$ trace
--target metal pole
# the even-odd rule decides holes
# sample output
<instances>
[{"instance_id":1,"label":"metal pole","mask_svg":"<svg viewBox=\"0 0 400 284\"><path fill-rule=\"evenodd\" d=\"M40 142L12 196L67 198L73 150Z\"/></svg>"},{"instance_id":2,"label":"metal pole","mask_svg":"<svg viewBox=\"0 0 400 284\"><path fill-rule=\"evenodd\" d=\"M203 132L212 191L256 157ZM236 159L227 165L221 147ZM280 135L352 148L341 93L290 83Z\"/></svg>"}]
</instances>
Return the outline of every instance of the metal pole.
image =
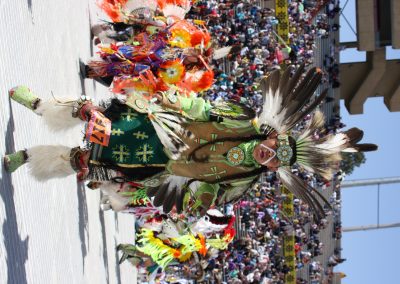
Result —
<instances>
[{"instance_id":1,"label":"metal pole","mask_svg":"<svg viewBox=\"0 0 400 284\"><path fill-rule=\"evenodd\" d=\"M379 184L383 184L400 183L400 177L391 177L387 178L368 179L360 180L355 180L345 181L341 183L341 188L352 187L361 186L365 186Z\"/></svg>"},{"instance_id":2,"label":"metal pole","mask_svg":"<svg viewBox=\"0 0 400 284\"><path fill-rule=\"evenodd\" d=\"M349 22L346 17L342 12L341 15L348 25L354 34L355 35L357 36L357 32L355 30L352 26L350 22Z\"/></svg>"},{"instance_id":3,"label":"metal pole","mask_svg":"<svg viewBox=\"0 0 400 284\"><path fill-rule=\"evenodd\" d=\"M380 229L393 228L400 227L400 223L392 223L392 224L374 225L360 226L346 227L341 230L344 232L363 231L370 230Z\"/></svg>"},{"instance_id":4,"label":"metal pole","mask_svg":"<svg viewBox=\"0 0 400 284\"><path fill-rule=\"evenodd\" d=\"M379 229L380 221L380 184L378 184L377 191L377 226Z\"/></svg>"},{"instance_id":5,"label":"metal pole","mask_svg":"<svg viewBox=\"0 0 400 284\"><path fill-rule=\"evenodd\" d=\"M382 178L374 179L358 180L346 181L341 183L341 188L352 187L363 186L378 185L377 192L377 225L358 226L343 228L342 231L345 232L360 231L380 229L400 227L400 223L387 224L381 225L380 222L380 184L387 184L400 183L400 177L392 177L388 178Z\"/></svg>"}]
</instances>

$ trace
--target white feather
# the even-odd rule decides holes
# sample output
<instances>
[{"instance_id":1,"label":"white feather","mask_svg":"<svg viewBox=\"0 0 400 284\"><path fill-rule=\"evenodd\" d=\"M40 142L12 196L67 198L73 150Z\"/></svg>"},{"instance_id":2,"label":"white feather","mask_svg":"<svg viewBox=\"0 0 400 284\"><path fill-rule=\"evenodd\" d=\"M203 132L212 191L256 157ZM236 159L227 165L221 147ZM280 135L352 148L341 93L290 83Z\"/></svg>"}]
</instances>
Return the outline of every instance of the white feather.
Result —
<instances>
[{"instance_id":1,"label":"white feather","mask_svg":"<svg viewBox=\"0 0 400 284\"><path fill-rule=\"evenodd\" d=\"M186 120L177 116L173 114L162 112L157 112L159 113L155 113L156 117L162 121L167 123L171 123L175 127L183 129L182 125L186 122Z\"/></svg>"},{"instance_id":2,"label":"white feather","mask_svg":"<svg viewBox=\"0 0 400 284\"><path fill-rule=\"evenodd\" d=\"M259 123L263 124L267 124L275 129L280 133L286 131L284 124L285 124L283 120L285 116L286 110L281 111L282 109L282 96L281 92L278 87L275 93L267 82L265 81L261 83L263 93L264 101L262 113L260 114L258 119ZM270 80L265 78L262 80Z\"/></svg>"},{"instance_id":3,"label":"white feather","mask_svg":"<svg viewBox=\"0 0 400 284\"><path fill-rule=\"evenodd\" d=\"M166 149L170 150L171 154L171 159L176 160L180 158L179 152L175 145L172 143L171 139L166 132L158 123L153 120L151 120L153 126L155 130L160 141Z\"/></svg>"},{"instance_id":4,"label":"white feather","mask_svg":"<svg viewBox=\"0 0 400 284\"><path fill-rule=\"evenodd\" d=\"M343 149L342 152L353 153L355 153L360 152L358 150L352 147L348 147L350 148Z\"/></svg>"},{"instance_id":5,"label":"white feather","mask_svg":"<svg viewBox=\"0 0 400 284\"><path fill-rule=\"evenodd\" d=\"M259 121L270 126L271 126L276 129L280 132L278 128L280 128L280 124L278 124L277 120L278 106L276 103L276 99L271 92L268 92L267 96L265 97L266 99L264 103L262 114L259 118Z\"/></svg>"},{"instance_id":6,"label":"white feather","mask_svg":"<svg viewBox=\"0 0 400 284\"><path fill-rule=\"evenodd\" d=\"M177 116L169 114L170 113L160 112L156 112L157 117L160 118L164 118L177 123L180 123L181 121Z\"/></svg>"},{"instance_id":7,"label":"white feather","mask_svg":"<svg viewBox=\"0 0 400 284\"><path fill-rule=\"evenodd\" d=\"M316 145L316 148L327 151L331 153L339 152L347 147L347 137L345 134L341 133L338 134L334 135L333 135L326 141L324 143Z\"/></svg>"},{"instance_id":8,"label":"white feather","mask_svg":"<svg viewBox=\"0 0 400 284\"><path fill-rule=\"evenodd\" d=\"M148 277L148 280L149 284L154 284L156 283L155 279L156 280L158 274L159 268L155 269Z\"/></svg>"},{"instance_id":9,"label":"white feather","mask_svg":"<svg viewBox=\"0 0 400 284\"><path fill-rule=\"evenodd\" d=\"M224 215L223 213L216 209L209 209L208 211L207 209L207 214L218 217L223 217Z\"/></svg>"},{"instance_id":10,"label":"white feather","mask_svg":"<svg viewBox=\"0 0 400 284\"><path fill-rule=\"evenodd\" d=\"M111 183L108 183L104 185L100 187L100 188L105 195L105 199L109 202L113 210L118 212L119 211L123 211L126 207L129 202L129 198L124 197L120 195L116 192L119 188L119 185Z\"/></svg>"},{"instance_id":11,"label":"white feather","mask_svg":"<svg viewBox=\"0 0 400 284\"><path fill-rule=\"evenodd\" d=\"M171 219L166 219L168 220L163 221L162 234L164 236L167 238L178 238L181 236L176 225Z\"/></svg>"},{"instance_id":12,"label":"white feather","mask_svg":"<svg viewBox=\"0 0 400 284\"><path fill-rule=\"evenodd\" d=\"M231 46L227 46L229 47L225 47L218 49L215 50L213 55L213 59L216 60L226 57L230 52L232 48Z\"/></svg>"},{"instance_id":13,"label":"white feather","mask_svg":"<svg viewBox=\"0 0 400 284\"><path fill-rule=\"evenodd\" d=\"M169 120L165 119L164 120L162 116L161 118L157 113L153 116L152 122L157 123L163 130L165 132L172 136L178 141L182 141L183 144L183 142L177 134L168 127L168 124L172 125L171 124L173 123Z\"/></svg>"},{"instance_id":14,"label":"white feather","mask_svg":"<svg viewBox=\"0 0 400 284\"><path fill-rule=\"evenodd\" d=\"M168 17L173 16L179 18L180 20L184 20L186 13L189 11L181 7L174 5L166 5L164 9L162 10L165 17Z\"/></svg>"},{"instance_id":15,"label":"white feather","mask_svg":"<svg viewBox=\"0 0 400 284\"><path fill-rule=\"evenodd\" d=\"M133 11L137 9L144 8L148 8L153 11L155 11L157 8L157 1L155 0L130 0L126 3L125 8L126 10Z\"/></svg>"},{"instance_id":16,"label":"white feather","mask_svg":"<svg viewBox=\"0 0 400 284\"><path fill-rule=\"evenodd\" d=\"M311 140L310 136L311 134L311 130L309 129L305 129L298 138L297 141L309 141Z\"/></svg>"},{"instance_id":17,"label":"white feather","mask_svg":"<svg viewBox=\"0 0 400 284\"><path fill-rule=\"evenodd\" d=\"M157 118L164 124L174 132L180 134L178 135L182 135L185 133L185 129L181 126L181 121L177 118L175 116L163 113L156 113Z\"/></svg>"},{"instance_id":18,"label":"white feather","mask_svg":"<svg viewBox=\"0 0 400 284\"><path fill-rule=\"evenodd\" d=\"M27 150L28 158L28 167L32 175L39 181L44 181L53 178L61 178L66 177L75 173L70 164L70 160L69 156L70 154L71 148L65 146L57 145L42 145L33 147Z\"/></svg>"},{"instance_id":19,"label":"white feather","mask_svg":"<svg viewBox=\"0 0 400 284\"><path fill-rule=\"evenodd\" d=\"M280 180L288 187L289 187L293 185L293 181L291 177L292 173L284 167L279 167L277 172Z\"/></svg>"},{"instance_id":20,"label":"white feather","mask_svg":"<svg viewBox=\"0 0 400 284\"><path fill-rule=\"evenodd\" d=\"M172 121L169 119L177 119L172 116L164 113L154 113L150 120L156 132L158 137L163 145L167 149L172 153L171 158L175 160L180 158L180 152L185 151L188 147L177 134L183 134L184 130L179 124Z\"/></svg>"},{"instance_id":21,"label":"white feather","mask_svg":"<svg viewBox=\"0 0 400 284\"><path fill-rule=\"evenodd\" d=\"M72 106L62 105L54 100L55 99L51 99L46 101L41 101L38 107L34 112L41 115L49 129L53 131L62 131L66 129L74 127L83 123L79 118L72 117ZM77 98L65 98L67 99L62 99L62 101L73 101Z\"/></svg>"}]
</instances>

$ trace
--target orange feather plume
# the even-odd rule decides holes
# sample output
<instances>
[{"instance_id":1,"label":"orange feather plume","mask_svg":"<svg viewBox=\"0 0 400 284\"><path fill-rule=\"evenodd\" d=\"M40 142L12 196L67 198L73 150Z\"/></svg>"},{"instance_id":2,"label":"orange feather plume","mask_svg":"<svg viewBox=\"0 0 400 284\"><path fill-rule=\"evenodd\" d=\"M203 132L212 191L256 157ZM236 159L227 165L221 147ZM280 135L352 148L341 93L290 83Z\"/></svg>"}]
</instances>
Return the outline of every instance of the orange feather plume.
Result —
<instances>
[{"instance_id":1,"label":"orange feather plume","mask_svg":"<svg viewBox=\"0 0 400 284\"><path fill-rule=\"evenodd\" d=\"M120 8L125 6L128 0L97 0L97 4L110 18L113 22L122 22L122 15L120 11Z\"/></svg>"},{"instance_id":2,"label":"orange feather plume","mask_svg":"<svg viewBox=\"0 0 400 284\"><path fill-rule=\"evenodd\" d=\"M163 9L168 5L173 5L177 6L186 7L189 5L190 5L190 1L186 0L157 0L158 6L162 9Z\"/></svg>"},{"instance_id":3,"label":"orange feather plume","mask_svg":"<svg viewBox=\"0 0 400 284\"><path fill-rule=\"evenodd\" d=\"M191 45L194 47L202 43L206 46L208 45L211 39L211 38L210 34L206 31L203 31L198 29L192 33L191 38Z\"/></svg>"},{"instance_id":4,"label":"orange feather plume","mask_svg":"<svg viewBox=\"0 0 400 284\"><path fill-rule=\"evenodd\" d=\"M211 69L206 71L201 71L191 72L186 73L187 75L183 82L179 83L178 86L189 91L200 92L204 91L208 89L212 86L214 79L214 73Z\"/></svg>"}]
</instances>

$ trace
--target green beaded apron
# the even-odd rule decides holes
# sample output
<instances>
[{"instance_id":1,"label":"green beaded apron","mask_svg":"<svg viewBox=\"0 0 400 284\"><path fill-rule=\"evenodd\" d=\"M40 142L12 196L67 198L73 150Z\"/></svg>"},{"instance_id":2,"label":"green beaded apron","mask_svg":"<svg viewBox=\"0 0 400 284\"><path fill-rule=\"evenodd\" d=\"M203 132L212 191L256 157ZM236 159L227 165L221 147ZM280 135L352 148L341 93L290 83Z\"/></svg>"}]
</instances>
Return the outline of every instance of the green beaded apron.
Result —
<instances>
[{"instance_id":1,"label":"green beaded apron","mask_svg":"<svg viewBox=\"0 0 400 284\"><path fill-rule=\"evenodd\" d=\"M112 162L121 167L127 168L144 167L148 166L159 167L164 167L169 160L163 149L164 148L157 135L151 123L146 114L141 114L130 108L124 113L122 113L120 120L112 122L112 127L110 141L108 146L94 145L91 155L91 162L95 164L102 161Z\"/></svg>"}]
</instances>

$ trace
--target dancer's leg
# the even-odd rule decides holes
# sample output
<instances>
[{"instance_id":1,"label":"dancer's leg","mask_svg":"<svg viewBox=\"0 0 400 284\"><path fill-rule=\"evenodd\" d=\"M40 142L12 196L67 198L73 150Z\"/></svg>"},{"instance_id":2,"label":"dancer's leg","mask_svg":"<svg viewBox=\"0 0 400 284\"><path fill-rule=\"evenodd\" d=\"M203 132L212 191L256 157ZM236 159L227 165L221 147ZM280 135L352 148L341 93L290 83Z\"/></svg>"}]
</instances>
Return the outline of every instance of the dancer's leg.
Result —
<instances>
[{"instance_id":1,"label":"dancer's leg","mask_svg":"<svg viewBox=\"0 0 400 284\"><path fill-rule=\"evenodd\" d=\"M79 147L73 148L60 145L40 145L42 146L37 146L21 151L4 156L4 166L8 172L13 172L26 163L29 168L30 172L37 180L42 181L54 178L62 178L77 173L83 173L87 168L87 162L90 151L81 149Z\"/></svg>"},{"instance_id":2,"label":"dancer's leg","mask_svg":"<svg viewBox=\"0 0 400 284\"><path fill-rule=\"evenodd\" d=\"M84 63L85 62L79 61L80 67L80 73L82 78L85 79L87 78L92 79L106 87L110 87L113 81L113 76L109 76L105 75L97 74L97 72L90 67L90 64L97 61L89 61L89 65Z\"/></svg>"},{"instance_id":3,"label":"dancer's leg","mask_svg":"<svg viewBox=\"0 0 400 284\"><path fill-rule=\"evenodd\" d=\"M28 156L26 150L22 150L11 154L5 155L3 158L3 163L5 170L11 173L18 169L21 166L27 162L28 158Z\"/></svg>"},{"instance_id":4,"label":"dancer's leg","mask_svg":"<svg viewBox=\"0 0 400 284\"><path fill-rule=\"evenodd\" d=\"M15 101L25 106L30 109L38 115L42 116L46 124L51 130L55 131L59 131L74 127L75 126L81 124L81 121L75 117L73 117L73 113L82 101L76 98L63 99L64 102L59 102L54 99L45 100L40 98L33 93L30 89L25 86L19 86L12 88L9 92L10 98Z\"/></svg>"},{"instance_id":5,"label":"dancer's leg","mask_svg":"<svg viewBox=\"0 0 400 284\"><path fill-rule=\"evenodd\" d=\"M37 108L41 100L37 96L32 93L28 87L24 86L18 86L9 90L9 95L11 99L23 105L29 109L35 111Z\"/></svg>"}]
</instances>

